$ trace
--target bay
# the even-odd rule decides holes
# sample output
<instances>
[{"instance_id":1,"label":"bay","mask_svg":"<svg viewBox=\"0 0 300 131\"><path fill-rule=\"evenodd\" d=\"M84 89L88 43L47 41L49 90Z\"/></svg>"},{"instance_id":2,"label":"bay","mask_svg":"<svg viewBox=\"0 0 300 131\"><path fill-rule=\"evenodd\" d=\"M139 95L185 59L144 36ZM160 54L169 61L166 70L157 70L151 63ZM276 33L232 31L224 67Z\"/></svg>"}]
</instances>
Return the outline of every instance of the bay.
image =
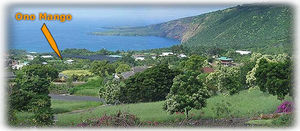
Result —
<instances>
[{"instance_id":1,"label":"bay","mask_svg":"<svg viewBox=\"0 0 300 131\"><path fill-rule=\"evenodd\" d=\"M160 48L169 47L180 43L180 41L172 39L165 38L152 36L104 36L92 35L91 32L101 31L105 31L107 29L101 28L111 26L109 21L103 23L96 21L86 22L80 22L75 22L64 23L56 22L46 22L46 24L57 44L59 49L62 50L69 48L86 49L93 51L96 51L102 49L106 49L111 51L122 50L128 51L129 50L139 50ZM38 52L42 53L47 52L53 52L47 41L43 35L40 28L44 22L34 22L16 21L11 23L9 35L9 45L8 45L10 49L20 49L28 51ZM131 25L135 25L132 22Z\"/></svg>"}]
</instances>

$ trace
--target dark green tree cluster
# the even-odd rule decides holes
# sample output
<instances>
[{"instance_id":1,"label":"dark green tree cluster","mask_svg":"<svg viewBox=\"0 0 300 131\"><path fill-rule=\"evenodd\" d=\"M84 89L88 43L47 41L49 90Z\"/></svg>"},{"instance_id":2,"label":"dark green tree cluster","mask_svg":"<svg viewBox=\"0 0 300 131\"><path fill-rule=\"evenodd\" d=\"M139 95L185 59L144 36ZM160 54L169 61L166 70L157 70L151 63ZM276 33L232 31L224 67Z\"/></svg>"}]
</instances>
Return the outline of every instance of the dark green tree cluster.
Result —
<instances>
[{"instance_id":1,"label":"dark green tree cluster","mask_svg":"<svg viewBox=\"0 0 300 131\"><path fill-rule=\"evenodd\" d=\"M10 97L10 107L12 110L19 111L29 111L34 113L34 121L36 125L40 126L51 125L53 122L53 113L51 107L51 101L49 95L48 97L49 92L48 88L49 88L51 80L52 80L56 77L58 73L56 69L49 67L51 66L39 65L31 65L23 68L18 74L16 79L16 83L12 90Z\"/></svg>"},{"instance_id":2,"label":"dark green tree cluster","mask_svg":"<svg viewBox=\"0 0 300 131\"><path fill-rule=\"evenodd\" d=\"M287 59L283 61L277 61L279 62L273 61L267 61L269 60L263 58L259 61L258 66L254 75L256 79L255 83L259 86L260 90L267 92L273 95L276 95L278 99L283 100L286 95L288 94L292 95L292 64L290 58Z\"/></svg>"},{"instance_id":3,"label":"dark green tree cluster","mask_svg":"<svg viewBox=\"0 0 300 131\"><path fill-rule=\"evenodd\" d=\"M101 77L110 75L113 73L114 73L116 68L111 64L107 61L95 61L91 64L91 68L90 71L96 75L103 76Z\"/></svg>"},{"instance_id":4,"label":"dark green tree cluster","mask_svg":"<svg viewBox=\"0 0 300 131\"><path fill-rule=\"evenodd\" d=\"M204 60L206 60L206 58L198 55L194 55L190 56L188 60L181 62L180 65L183 69L185 71L201 72L201 70L204 64Z\"/></svg>"},{"instance_id":5,"label":"dark green tree cluster","mask_svg":"<svg viewBox=\"0 0 300 131\"><path fill-rule=\"evenodd\" d=\"M92 62L90 71L96 75L103 77L105 77L113 74L114 73L120 73L128 71L131 69L130 65L127 64L123 62L119 61L112 63L107 62L109 61L96 61Z\"/></svg>"},{"instance_id":6,"label":"dark green tree cluster","mask_svg":"<svg viewBox=\"0 0 300 131\"><path fill-rule=\"evenodd\" d=\"M167 95L168 94L173 82L173 78L177 75L180 74L178 73L180 72L169 69L168 65L166 64L161 64L148 69L143 72L135 74L135 75L130 77L130 78L125 80L124 82L126 86L122 87L121 88L121 96L120 100L125 103L146 102L164 100Z\"/></svg>"}]
</instances>

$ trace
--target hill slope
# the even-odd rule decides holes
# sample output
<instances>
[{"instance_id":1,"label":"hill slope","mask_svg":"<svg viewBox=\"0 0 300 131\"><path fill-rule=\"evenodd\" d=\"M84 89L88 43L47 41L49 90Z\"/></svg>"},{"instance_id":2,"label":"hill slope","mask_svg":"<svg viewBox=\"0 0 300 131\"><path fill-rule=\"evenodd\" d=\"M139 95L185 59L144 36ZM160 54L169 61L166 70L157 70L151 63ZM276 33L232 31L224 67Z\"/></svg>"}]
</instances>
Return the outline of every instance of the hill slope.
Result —
<instances>
[{"instance_id":1,"label":"hill slope","mask_svg":"<svg viewBox=\"0 0 300 131\"><path fill-rule=\"evenodd\" d=\"M139 27L134 27L114 28L111 30L104 32L93 32L97 35L131 35L148 36L148 35L172 38L181 40L182 44L190 47L197 46L203 46L207 47L214 46L221 48L240 49L248 49L264 51L270 53L290 53L292 48L292 24L293 19L292 10L290 7L282 5L242 5L221 10L196 16L183 18L159 24Z\"/></svg>"}]
</instances>

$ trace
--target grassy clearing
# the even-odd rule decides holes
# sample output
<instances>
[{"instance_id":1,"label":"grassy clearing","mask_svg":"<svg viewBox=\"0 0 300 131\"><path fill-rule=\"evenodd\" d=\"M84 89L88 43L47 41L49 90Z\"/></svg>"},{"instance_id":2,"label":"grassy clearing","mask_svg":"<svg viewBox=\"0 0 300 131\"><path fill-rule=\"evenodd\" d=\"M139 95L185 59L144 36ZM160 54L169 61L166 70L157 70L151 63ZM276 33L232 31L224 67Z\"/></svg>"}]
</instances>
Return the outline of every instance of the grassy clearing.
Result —
<instances>
[{"instance_id":1,"label":"grassy clearing","mask_svg":"<svg viewBox=\"0 0 300 131\"><path fill-rule=\"evenodd\" d=\"M86 70L64 70L66 71L62 71L61 73L66 75L70 77L73 75L79 75L77 76L84 75L91 75L92 73L90 71Z\"/></svg>"},{"instance_id":2,"label":"grassy clearing","mask_svg":"<svg viewBox=\"0 0 300 131\"><path fill-rule=\"evenodd\" d=\"M215 108L218 103L226 101L232 105L229 107L231 114L231 116L236 117L249 117L261 114L262 113L273 113L276 109L276 108L281 102L277 100L275 96L273 96L263 93L256 89L250 91L246 90L241 92L238 94L231 96L223 96L221 95L210 98L207 102L207 106L201 110L192 110L190 114L193 119L206 118L211 118L230 117L228 116L215 116L216 112L212 109ZM183 119L185 115L181 114L175 114L171 115L166 112L162 109L163 105L163 101L158 102L141 103L133 104L129 104L112 106L108 106L102 107L90 112L77 113L73 114L60 114L57 116L58 120L57 125L60 126L69 126L73 123L77 124L78 123L89 118L96 118L101 116L105 114L111 114L116 112L120 110L134 114L138 117L143 121L157 121L159 122L174 121L177 119Z\"/></svg>"},{"instance_id":3,"label":"grassy clearing","mask_svg":"<svg viewBox=\"0 0 300 131\"><path fill-rule=\"evenodd\" d=\"M72 101L56 100L51 100L51 104L52 104L51 106L55 113L55 114L69 112L76 110L86 109L89 108L96 107L102 105L102 103L94 101Z\"/></svg>"},{"instance_id":4,"label":"grassy clearing","mask_svg":"<svg viewBox=\"0 0 300 131\"><path fill-rule=\"evenodd\" d=\"M69 101L55 100L51 100L51 106L55 114L69 112L76 110L77 110L85 109L95 107L102 105L102 103L93 101ZM17 126L33 126L33 116L34 114L30 112L17 112L16 115L17 119L16 124L17 122Z\"/></svg>"},{"instance_id":5,"label":"grassy clearing","mask_svg":"<svg viewBox=\"0 0 300 131\"><path fill-rule=\"evenodd\" d=\"M98 96L99 89L101 88L103 79L104 78L96 77L95 78L89 79L87 83L80 85L73 87L75 88L70 89L71 94L75 95L86 96Z\"/></svg>"}]
</instances>

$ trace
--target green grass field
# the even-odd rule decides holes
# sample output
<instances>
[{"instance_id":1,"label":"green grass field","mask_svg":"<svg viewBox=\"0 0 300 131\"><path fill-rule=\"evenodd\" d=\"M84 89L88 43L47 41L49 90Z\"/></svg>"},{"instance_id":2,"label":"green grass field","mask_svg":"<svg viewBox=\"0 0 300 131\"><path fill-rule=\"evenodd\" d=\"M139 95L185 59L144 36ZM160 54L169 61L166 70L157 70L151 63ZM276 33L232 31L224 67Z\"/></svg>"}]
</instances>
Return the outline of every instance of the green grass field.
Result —
<instances>
[{"instance_id":1,"label":"green grass field","mask_svg":"<svg viewBox=\"0 0 300 131\"><path fill-rule=\"evenodd\" d=\"M207 100L207 106L201 110L192 110L190 115L194 119L204 118L208 118L229 117L229 115L220 116L216 116L216 112L212 109L216 107L217 103L227 102L232 105L228 107L230 111L230 115L234 117L249 117L256 116L262 113L273 113L281 102L274 96L267 94L256 89L249 91L248 90L242 91L238 94L231 96L226 96L218 95L220 96L215 96ZM185 116L182 114L175 114L171 115L166 112L162 109L163 105L163 101L158 102L140 103L134 104L130 104L111 106L100 107L95 110L88 112L77 113L71 114L57 114L58 121L56 124L59 126L71 126L69 125L80 123L80 122L89 118L96 118L101 116L105 114L110 114L115 113L120 110L125 112L129 112L134 114L138 117L143 121L155 121L162 122L173 121L177 119L183 119ZM290 97L287 99L291 99Z\"/></svg>"},{"instance_id":2,"label":"green grass field","mask_svg":"<svg viewBox=\"0 0 300 131\"><path fill-rule=\"evenodd\" d=\"M95 107L102 105L102 103L94 101L72 101L56 100L52 100L51 103L52 105L51 106L53 110L56 113L54 114L69 112L76 110L77 110L85 109Z\"/></svg>"},{"instance_id":3,"label":"green grass field","mask_svg":"<svg viewBox=\"0 0 300 131\"><path fill-rule=\"evenodd\" d=\"M101 88L103 79L99 77L96 77L89 79L87 83L80 85L75 86L71 91L73 94L73 95L86 96L98 96L99 89Z\"/></svg>"},{"instance_id":4,"label":"green grass field","mask_svg":"<svg viewBox=\"0 0 300 131\"><path fill-rule=\"evenodd\" d=\"M51 100L51 106L55 114L69 112L76 110L80 110L90 108L96 107L102 105L102 103L93 101L71 101L55 100ZM15 123L19 123L16 125L20 126L25 125L23 126L28 126L32 125L33 116L34 114L30 112L18 112L17 114L16 112L17 122Z\"/></svg>"},{"instance_id":5,"label":"green grass field","mask_svg":"<svg viewBox=\"0 0 300 131\"><path fill-rule=\"evenodd\" d=\"M70 77L73 75L91 75L92 73L90 71L86 70L64 70L66 71L62 71L61 73Z\"/></svg>"}]
</instances>

